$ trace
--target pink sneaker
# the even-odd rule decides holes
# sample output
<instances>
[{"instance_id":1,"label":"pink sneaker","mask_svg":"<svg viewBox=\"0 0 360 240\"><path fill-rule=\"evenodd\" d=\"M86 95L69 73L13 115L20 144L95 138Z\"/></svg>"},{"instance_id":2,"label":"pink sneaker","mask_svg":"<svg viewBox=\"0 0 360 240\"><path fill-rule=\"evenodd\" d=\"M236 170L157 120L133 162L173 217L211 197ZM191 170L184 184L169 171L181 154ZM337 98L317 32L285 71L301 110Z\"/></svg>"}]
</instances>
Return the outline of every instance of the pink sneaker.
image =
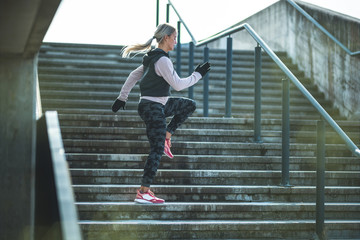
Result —
<instances>
[{"instance_id":1,"label":"pink sneaker","mask_svg":"<svg viewBox=\"0 0 360 240\"><path fill-rule=\"evenodd\" d=\"M165 144L164 151L165 155L172 159L174 157L173 154L172 154L170 149L171 145L171 139L165 139Z\"/></svg>"},{"instance_id":2,"label":"pink sneaker","mask_svg":"<svg viewBox=\"0 0 360 240\"><path fill-rule=\"evenodd\" d=\"M164 200L159 198L155 197L154 193L149 190L145 193L141 193L140 190L137 190L137 195L134 201L137 203L146 204L161 204L165 202Z\"/></svg>"}]
</instances>

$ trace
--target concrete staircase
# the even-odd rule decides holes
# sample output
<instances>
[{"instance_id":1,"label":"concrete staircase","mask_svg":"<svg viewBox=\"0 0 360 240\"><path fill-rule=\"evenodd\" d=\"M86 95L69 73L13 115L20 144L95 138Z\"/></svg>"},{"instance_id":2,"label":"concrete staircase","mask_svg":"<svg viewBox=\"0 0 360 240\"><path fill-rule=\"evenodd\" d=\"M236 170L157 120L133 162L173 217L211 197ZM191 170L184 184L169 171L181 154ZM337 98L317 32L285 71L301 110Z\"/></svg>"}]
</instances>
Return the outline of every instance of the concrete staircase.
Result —
<instances>
[{"instance_id":1,"label":"concrete staircase","mask_svg":"<svg viewBox=\"0 0 360 240\"><path fill-rule=\"evenodd\" d=\"M111 46L45 43L41 48L39 59L39 75L43 110L58 110L67 159L69 163L84 239L289 239L311 239L315 237L315 177L316 121L320 117L295 88L291 86L291 132L290 187L281 187L281 80L284 76L267 56L263 54L262 123L262 143L253 143L254 59L252 51L236 51L234 56L232 118L225 118L225 52L220 50L209 50L213 70L210 74L209 118L202 117L202 80L193 89L198 108L192 117L177 131L172 140L175 159L163 158L152 190L167 202L162 205L138 205L133 203L136 190L139 186L143 166L149 150L143 122L137 115L137 106L139 90L137 85L130 95L126 110L113 115L110 108L128 74L142 62L140 56L129 59L119 58L120 46ZM327 138L326 188L325 209L327 236L331 239L360 239L360 162L350 154L336 134L328 129ZM342 119L311 83L283 53L277 53L314 96L338 122L354 141L359 144L360 124ZM200 48L195 54L195 63L202 62L202 52ZM187 75L187 61L183 60L182 76ZM174 96L187 96L187 92L173 92ZM186 57L188 53L184 48L182 55Z\"/></svg>"}]
</instances>

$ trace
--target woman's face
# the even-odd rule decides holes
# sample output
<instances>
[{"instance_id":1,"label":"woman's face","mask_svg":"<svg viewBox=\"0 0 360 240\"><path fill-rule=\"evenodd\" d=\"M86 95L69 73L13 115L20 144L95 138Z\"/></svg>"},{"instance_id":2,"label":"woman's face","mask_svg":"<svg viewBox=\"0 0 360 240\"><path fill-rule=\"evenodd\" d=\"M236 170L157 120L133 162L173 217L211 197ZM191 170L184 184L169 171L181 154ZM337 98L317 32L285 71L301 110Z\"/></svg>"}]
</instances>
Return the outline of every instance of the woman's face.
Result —
<instances>
[{"instance_id":1,"label":"woman's face","mask_svg":"<svg viewBox=\"0 0 360 240\"><path fill-rule=\"evenodd\" d=\"M177 33L175 30L170 36L168 35L167 34L165 39L166 41L166 47L170 50L168 51L174 50L174 48L177 42L176 40L177 38Z\"/></svg>"}]
</instances>

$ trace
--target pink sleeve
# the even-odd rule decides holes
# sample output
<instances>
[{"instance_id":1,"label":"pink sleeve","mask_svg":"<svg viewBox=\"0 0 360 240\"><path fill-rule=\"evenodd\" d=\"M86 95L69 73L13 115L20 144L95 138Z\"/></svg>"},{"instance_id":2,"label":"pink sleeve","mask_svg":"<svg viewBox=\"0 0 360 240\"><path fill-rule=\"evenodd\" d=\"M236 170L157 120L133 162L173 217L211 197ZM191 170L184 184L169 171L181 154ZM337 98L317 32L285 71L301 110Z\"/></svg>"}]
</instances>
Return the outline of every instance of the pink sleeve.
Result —
<instances>
[{"instance_id":1,"label":"pink sleeve","mask_svg":"<svg viewBox=\"0 0 360 240\"><path fill-rule=\"evenodd\" d=\"M120 93L118 97L119 100L127 102L128 96L130 92L135 85L141 78L143 75L144 68L142 64L141 66L140 66L130 73L127 79L121 89Z\"/></svg>"}]
</instances>

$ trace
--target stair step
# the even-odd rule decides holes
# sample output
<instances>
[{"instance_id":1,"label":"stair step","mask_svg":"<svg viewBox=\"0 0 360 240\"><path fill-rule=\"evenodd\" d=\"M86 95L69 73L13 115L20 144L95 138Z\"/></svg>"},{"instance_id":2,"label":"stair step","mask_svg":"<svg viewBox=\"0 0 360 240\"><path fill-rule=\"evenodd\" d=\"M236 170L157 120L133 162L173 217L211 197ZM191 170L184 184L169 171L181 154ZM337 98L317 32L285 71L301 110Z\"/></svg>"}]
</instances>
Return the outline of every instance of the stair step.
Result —
<instances>
[{"instance_id":1,"label":"stair step","mask_svg":"<svg viewBox=\"0 0 360 240\"><path fill-rule=\"evenodd\" d=\"M155 193L157 197L165 199L168 202L257 202L261 201L270 202L316 202L316 188L313 186L295 186L291 187L273 186L251 186L245 185L241 186L213 185L204 186L202 185L153 185L152 189ZM132 201L135 197L136 189L139 188L140 181L138 185L119 185L115 184L97 185L74 185L74 190L77 202L98 201ZM325 196L326 202L351 202L353 203L360 202L360 187L338 186L327 186L325 189Z\"/></svg>"},{"instance_id":2,"label":"stair step","mask_svg":"<svg viewBox=\"0 0 360 240\"><path fill-rule=\"evenodd\" d=\"M53 105L52 106L56 105L56 100L67 98L69 100L83 104L82 101L88 102L87 107L92 103L96 103L100 104L100 102L104 105L104 109L108 108L108 106L112 104L114 100L117 96L117 93L108 92L92 91L88 91L80 92L73 90L66 91L64 90L46 90L42 91L42 100L47 102L45 106ZM244 93L243 91L240 95L242 96L232 96L232 104L250 105L253 106L254 104L254 96L247 91L243 89ZM274 104L281 104L281 97L277 95L277 93L273 91L271 93L269 90L268 95L262 97L263 106ZM302 98L298 99L292 98L290 101L290 107L295 106L299 106L305 104L309 104L307 100ZM136 107L136 103L139 98L139 94L130 94L128 104L129 102L130 106ZM225 96L216 95L211 97L210 102L219 103L225 103ZM203 97L201 93L195 92L194 101L201 101ZM326 100L320 100L319 103L323 106L331 106L330 102ZM186 95L185 91L182 95Z\"/></svg>"},{"instance_id":3,"label":"stair step","mask_svg":"<svg viewBox=\"0 0 360 240\"><path fill-rule=\"evenodd\" d=\"M248 170L281 170L282 156L239 156L230 155L226 156L202 155L176 155L174 160L170 159L165 156L161 158L159 169L200 169L204 170L208 169L229 170L237 169ZM142 169L147 158L148 154L95 154L69 153L66 156L68 162L71 168L100 168L111 169L115 168L120 169ZM329 171L360 171L360 165L358 159L354 157L326 157L326 169ZM290 157L290 171L300 170L310 171L316 169L316 157L294 157Z\"/></svg>"},{"instance_id":4,"label":"stair step","mask_svg":"<svg viewBox=\"0 0 360 240\"><path fill-rule=\"evenodd\" d=\"M57 98L52 100L48 100L45 106L49 108L58 106L60 108L74 108L109 109L110 111L110 106L113 104L114 100L103 101L105 100L99 100L71 99L67 99L59 101ZM306 106L291 106L290 113L293 117L301 115L317 114L314 112L314 108L310 105ZM268 104L262 104L262 113L268 113L277 114L281 115L282 111L282 106L280 105L275 106ZM250 114L254 112L254 105L234 105L231 109L239 114L243 113ZM212 113L220 113L224 114L224 108L225 104L223 100L218 102L211 102L212 108L209 112ZM133 104L127 104L128 109L137 109L137 105ZM197 111L202 111L202 106L197 107Z\"/></svg>"},{"instance_id":5,"label":"stair step","mask_svg":"<svg viewBox=\"0 0 360 240\"><path fill-rule=\"evenodd\" d=\"M246 143L240 142L236 143L232 142L228 143L216 142L194 142L172 141L172 153L176 155L182 155L186 154L193 155L233 155L256 156L277 156L281 155L282 149L282 145L279 143ZM149 152L149 145L148 141L128 140L93 140L71 139L64 139L63 142L66 153L111 153L134 154L144 154ZM300 156L315 156L316 144L290 144L290 154ZM351 156L351 152L343 152L346 148L345 144L327 144L326 156Z\"/></svg>"},{"instance_id":6,"label":"stair step","mask_svg":"<svg viewBox=\"0 0 360 240\"><path fill-rule=\"evenodd\" d=\"M59 114L74 114L97 115L107 115L112 116L117 115L119 116L124 114L128 116L139 117L135 106L129 110L121 111L115 114L111 110L111 105L109 105L107 109L101 109L69 108L57 107L59 108L52 107L48 107L44 106L42 111L58 111ZM319 118L319 115L315 113L308 113L308 115L291 115L289 120L310 120L314 121ZM251 119L255 116L253 112L249 112L245 113L232 113L232 118L237 119L244 118ZM273 120L278 120L282 118L281 114L273 114L270 112L262 113L262 119ZM219 110L215 111L209 110L209 117L214 118L224 118L225 114L224 110L219 111ZM203 118L203 108L197 108L197 110L193 113L192 117L198 117ZM341 120L345 120L341 117L337 118Z\"/></svg>"},{"instance_id":7,"label":"stair step","mask_svg":"<svg viewBox=\"0 0 360 240\"><path fill-rule=\"evenodd\" d=\"M42 90L49 90L53 89L71 91L82 91L87 92L106 91L113 94L115 98L118 94L124 81L119 80L127 77L121 76L117 76L117 79L114 79L115 72L108 72L109 76L104 77L102 73L81 76L82 77L87 79L92 78L96 79L101 77L106 78L102 81L92 82L88 80L84 81L75 81L69 82L59 79L56 81L47 81L45 80L40 82L40 86ZM254 96L254 83L252 82L254 77L250 75L239 76L239 80L232 83L232 92L233 96L241 96L246 90L247 92L245 96ZM225 97L225 79L223 79L223 74L216 77L218 78L211 79L212 83L209 87L210 96L209 100L211 101L213 95L220 95L219 97ZM268 82L264 81L262 85L262 97L275 96L281 99L281 85L277 82ZM304 100L300 92L292 87L291 88L291 102L298 98L299 99ZM195 97L203 97L203 88L201 83L192 87L196 93ZM138 84L132 90L132 95L139 94ZM321 98L323 94L314 92L314 97ZM308 88L309 91L316 91L315 87ZM72 75L61 77L66 78L72 79ZM172 90L172 94L176 95L177 91ZM180 92L187 93L187 89ZM124 75L128 75L125 72Z\"/></svg>"},{"instance_id":8,"label":"stair step","mask_svg":"<svg viewBox=\"0 0 360 240\"><path fill-rule=\"evenodd\" d=\"M80 221L81 228L85 231L85 239L96 239L100 240L105 239L197 239L270 239L314 239L315 235L315 220L292 220L286 221L282 220L262 221L221 220L194 221L188 220L189 221L180 220L176 221L156 220L130 220L128 221ZM329 220L325 222L325 227L328 231L328 235L336 238L340 238L346 236L347 239L354 238L354 239L360 235L360 221L354 220Z\"/></svg>"},{"instance_id":9,"label":"stair step","mask_svg":"<svg viewBox=\"0 0 360 240\"><path fill-rule=\"evenodd\" d=\"M108 219L119 220L206 220L286 220L298 219L301 220L316 219L315 212L316 203L310 203L266 202L242 202L238 203L220 202L205 202L201 203L187 202L174 202L159 204L140 205L133 202L78 202L76 205L79 211L81 220L104 220ZM327 220L340 220L345 219L357 220L360 213L360 203L326 203L325 209Z\"/></svg>"},{"instance_id":10,"label":"stair step","mask_svg":"<svg viewBox=\"0 0 360 240\"><path fill-rule=\"evenodd\" d=\"M100 140L147 140L146 132L145 128L107 127L69 127L63 126L61 131L63 139L77 139ZM213 142L254 142L254 130L249 130L217 129L215 132L214 129L178 129L174 138L177 141L190 141ZM316 132L312 131L292 131L290 134L290 143L316 143ZM263 142L270 143L276 143L281 142L282 136L281 131L273 131L265 130L261 132L261 138ZM331 144L340 144L344 141L335 133L330 131L326 133L326 143ZM360 135L358 133L352 132L347 135L354 140Z\"/></svg>"},{"instance_id":11,"label":"stair step","mask_svg":"<svg viewBox=\"0 0 360 240\"><path fill-rule=\"evenodd\" d=\"M187 184L194 185L279 185L281 182L282 171L258 170L217 170L158 170L154 184L169 185L183 185ZM143 169L71 169L71 174L74 184L136 184L140 182L143 174ZM325 186L360 186L360 171L327 171L325 174ZM289 176L293 185L302 186L316 186L316 171L290 171Z\"/></svg>"},{"instance_id":12,"label":"stair step","mask_svg":"<svg viewBox=\"0 0 360 240\"><path fill-rule=\"evenodd\" d=\"M132 111L128 110L124 111L120 111L116 114L112 113L109 106L109 111L98 110L98 114L93 114L91 110L79 109L75 109L70 113L59 114L60 125L63 126L114 127L133 127L142 128L145 126L143 122L136 111ZM179 129L211 129L222 130L233 129L254 130L254 116L252 115L247 118L243 116L241 118L207 117L190 117ZM309 120L307 117L307 120L295 119L290 119L290 131L296 131L301 130L314 132L316 129L316 120ZM268 130L277 131L281 130L282 121L279 119L265 118L265 115L261 122L263 130ZM338 124L344 131L357 133L360 132L360 122L352 121L337 121ZM332 131L329 127L327 130L331 132Z\"/></svg>"}]
</instances>

